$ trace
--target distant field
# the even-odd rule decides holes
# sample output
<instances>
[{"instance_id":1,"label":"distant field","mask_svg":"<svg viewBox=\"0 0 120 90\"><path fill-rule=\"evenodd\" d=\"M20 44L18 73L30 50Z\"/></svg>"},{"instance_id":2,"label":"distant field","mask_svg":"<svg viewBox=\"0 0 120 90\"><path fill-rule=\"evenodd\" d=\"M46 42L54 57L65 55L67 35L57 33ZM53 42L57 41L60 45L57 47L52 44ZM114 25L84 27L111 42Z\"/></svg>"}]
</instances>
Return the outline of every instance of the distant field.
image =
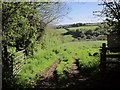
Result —
<instances>
[{"instance_id":1,"label":"distant field","mask_svg":"<svg viewBox=\"0 0 120 90\"><path fill-rule=\"evenodd\" d=\"M107 41L81 41L79 42L70 42L62 44L62 46L80 46L92 48L99 48L102 44L103 43L107 43Z\"/></svg>"},{"instance_id":2,"label":"distant field","mask_svg":"<svg viewBox=\"0 0 120 90\"><path fill-rule=\"evenodd\" d=\"M76 27L68 28L71 30L82 29L89 30L89 29L93 30L97 28L99 26L93 25L89 26L84 26Z\"/></svg>"},{"instance_id":3,"label":"distant field","mask_svg":"<svg viewBox=\"0 0 120 90\"><path fill-rule=\"evenodd\" d=\"M89 26L85 26L75 27L67 28L70 30L78 30L76 29L81 30L86 30L84 31L89 30L91 30L89 29L94 30L99 26L95 25L91 25ZM67 31L63 28L60 29L56 29L64 32L65 32Z\"/></svg>"}]
</instances>

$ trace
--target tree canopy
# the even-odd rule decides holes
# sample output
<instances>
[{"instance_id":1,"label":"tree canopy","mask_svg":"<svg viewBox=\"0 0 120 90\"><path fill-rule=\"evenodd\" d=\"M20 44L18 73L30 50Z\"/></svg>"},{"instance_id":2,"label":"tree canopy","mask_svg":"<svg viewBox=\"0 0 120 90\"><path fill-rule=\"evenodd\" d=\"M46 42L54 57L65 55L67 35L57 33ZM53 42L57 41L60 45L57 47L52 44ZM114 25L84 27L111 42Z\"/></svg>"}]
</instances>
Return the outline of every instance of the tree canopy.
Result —
<instances>
[{"instance_id":1,"label":"tree canopy","mask_svg":"<svg viewBox=\"0 0 120 90\"><path fill-rule=\"evenodd\" d=\"M120 24L120 0L115 0L111 1L107 0L102 0L102 4L99 4L104 6L104 7L102 11L101 12L102 15L105 15L107 23L111 28L112 26L112 31L114 31L120 33L120 26L119 28Z\"/></svg>"}]
</instances>

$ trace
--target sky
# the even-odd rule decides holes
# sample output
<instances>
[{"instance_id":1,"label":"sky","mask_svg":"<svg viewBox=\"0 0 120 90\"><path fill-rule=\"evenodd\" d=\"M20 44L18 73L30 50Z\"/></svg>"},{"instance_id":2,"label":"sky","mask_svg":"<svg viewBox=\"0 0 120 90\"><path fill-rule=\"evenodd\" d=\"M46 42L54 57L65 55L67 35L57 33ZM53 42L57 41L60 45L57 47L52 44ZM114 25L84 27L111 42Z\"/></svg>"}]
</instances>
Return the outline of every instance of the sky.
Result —
<instances>
[{"instance_id":1,"label":"sky","mask_svg":"<svg viewBox=\"0 0 120 90\"><path fill-rule=\"evenodd\" d=\"M93 13L93 11L101 11L103 7L99 5L98 6L99 2L67 2L66 6L67 5L70 9L68 10L70 11L67 15L63 17L63 19L58 22L57 25L69 24L78 23L90 23L101 22L102 20L102 18L94 16Z\"/></svg>"}]
</instances>

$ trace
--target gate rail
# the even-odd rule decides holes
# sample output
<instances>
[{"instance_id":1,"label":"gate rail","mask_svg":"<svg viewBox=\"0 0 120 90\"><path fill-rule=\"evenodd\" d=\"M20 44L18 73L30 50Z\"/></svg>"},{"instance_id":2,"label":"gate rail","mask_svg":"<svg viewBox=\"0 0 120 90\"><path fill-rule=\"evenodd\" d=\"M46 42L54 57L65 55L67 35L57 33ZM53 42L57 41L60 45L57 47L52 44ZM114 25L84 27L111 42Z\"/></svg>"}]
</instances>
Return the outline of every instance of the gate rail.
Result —
<instances>
[{"instance_id":1,"label":"gate rail","mask_svg":"<svg viewBox=\"0 0 120 90\"><path fill-rule=\"evenodd\" d=\"M112 61L106 59L109 58L120 58L120 47L116 47L112 48L106 47L106 43L104 43L103 42L101 51L100 55L101 59L100 57L100 70L101 72L105 72L106 70L106 64L120 64L120 60ZM111 54L108 53L109 51L110 53Z\"/></svg>"}]
</instances>

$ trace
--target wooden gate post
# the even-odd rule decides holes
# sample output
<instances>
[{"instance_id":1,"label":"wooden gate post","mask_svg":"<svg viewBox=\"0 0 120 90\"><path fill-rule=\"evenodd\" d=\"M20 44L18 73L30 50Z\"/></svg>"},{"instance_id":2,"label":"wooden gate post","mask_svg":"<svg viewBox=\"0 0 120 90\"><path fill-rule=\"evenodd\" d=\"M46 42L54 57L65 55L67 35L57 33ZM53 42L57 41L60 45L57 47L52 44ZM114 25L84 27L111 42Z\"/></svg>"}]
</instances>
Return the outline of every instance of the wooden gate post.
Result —
<instances>
[{"instance_id":1,"label":"wooden gate post","mask_svg":"<svg viewBox=\"0 0 120 90\"><path fill-rule=\"evenodd\" d=\"M105 72L106 68L106 43L103 43L102 46L101 54L100 65L100 70L103 74Z\"/></svg>"}]
</instances>

